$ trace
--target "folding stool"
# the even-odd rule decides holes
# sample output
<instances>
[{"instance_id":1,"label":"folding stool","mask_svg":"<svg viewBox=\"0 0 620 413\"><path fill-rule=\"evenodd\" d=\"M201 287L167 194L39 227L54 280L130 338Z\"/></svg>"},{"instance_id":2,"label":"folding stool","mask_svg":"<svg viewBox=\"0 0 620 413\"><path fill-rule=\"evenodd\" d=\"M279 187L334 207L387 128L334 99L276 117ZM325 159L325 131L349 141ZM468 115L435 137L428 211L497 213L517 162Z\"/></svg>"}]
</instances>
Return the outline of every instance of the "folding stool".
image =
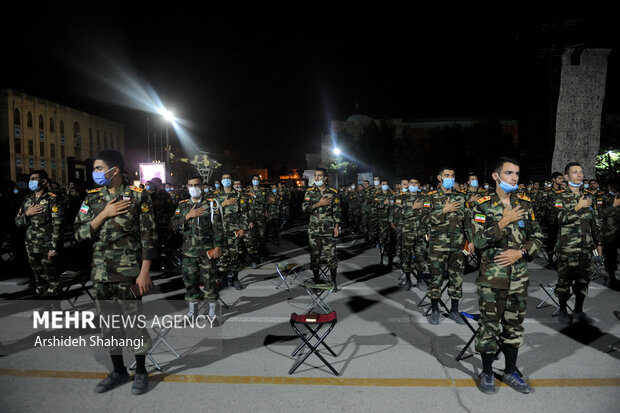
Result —
<instances>
[{"instance_id":1,"label":"folding stool","mask_svg":"<svg viewBox=\"0 0 620 413\"><path fill-rule=\"evenodd\" d=\"M153 365L158 371L162 371L161 366L157 363L152 354L158 346L162 343L167 346L170 350L177 358L181 357L170 344L166 341L165 337L171 328L165 327L158 330L155 328L152 329L156 332L156 337L151 347L147 352L146 357L150 360ZM136 363L135 360L131 366L130 365L130 370L134 370L136 367Z\"/></svg>"},{"instance_id":2,"label":"folding stool","mask_svg":"<svg viewBox=\"0 0 620 413\"><path fill-rule=\"evenodd\" d=\"M327 314L315 314L299 315L295 313L291 314L290 325L303 342L292 352L292 356L296 356L303 348L307 346L309 351L296 361L289 371L291 375L300 365L304 363L311 354L315 354L337 377L339 374L329 362L319 353L318 348L322 345L332 356L337 357L337 354L326 344L324 340L332 331L337 321L337 315L335 311L332 311ZM310 333L306 336L299 330L298 325L303 325ZM319 337L319 331L326 325L328 329ZM314 345L310 342L314 338L318 339Z\"/></svg>"},{"instance_id":3,"label":"folding stool","mask_svg":"<svg viewBox=\"0 0 620 413\"><path fill-rule=\"evenodd\" d=\"M590 281L593 281L601 277L604 283L608 283L609 277L604 271L603 273L604 267L604 260L603 256L594 256L592 259L592 271Z\"/></svg>"},{"instance_id":4,"label":"folding stool","mask_svg":"<svg viewBox=\"0 0 620 413\"><path fill-rule=\"evenodd\" d=\"M450 311L443 300L442 299L444 293L447 289L449 285L450 280L447 280L441 291L441 297L439 298L439 302L444 309L449 313ZM425 293L423 298L421 299L417 305L420 308L424 306L428 306L428 308L424 314L424 316L427 316L430 312L432 308L430 304L431 303L425 304L423 304L424 302L428 297L426 293Z\"/></svg>"},{"instance_id":5,"label":"folding stool","mask_svg":"<svg viewBox=\"0 0 620 413\"><path fill-rule=\"evenodd\" d=\"M551 299L557 308L552 314L552 317L556 316L560 310L560 306L553 294L555 290L555 285L551 284L543 285L540 281L539 283L540 286L547 296L547 297L538 304L536 308L539 309L544 305L547 300ZM567 308L572 312L572 308L567 303ZM549 290L546 289L549 288Z\"/></svg>"},{"instance_id":6,"label":"folding stool","mask_svg":"<svg viewBox=\"0 0 620 413\"><path fill-rule=\"evenodd\" d=\"M290 287L286 280L290 276L297 280L299 284L302 284L303 282L299 277L300 272L302 271L303 267L298 264L294 263L289 263L286 262L282 264L276 263L276 269L278 274L281 280L276 287L277 290L284 283L288 291L291 292Z\"/></svg>"},{"instance_id":7,"label":"folding stool","mask_svg":"<svg viewBox=\"0 0 620 413\"><path fill-rule=\"evenodd\" d=\"M307 293L312 299L313 301L307 306L306 311L311 312L317 307L318 307L326 313L332 312L331 308L327 304L325 300L333 290L335 286L333 282L321 283L316 283L311 279L306 281L301 285L303 285Z\"/></svg>"}]
</instances>

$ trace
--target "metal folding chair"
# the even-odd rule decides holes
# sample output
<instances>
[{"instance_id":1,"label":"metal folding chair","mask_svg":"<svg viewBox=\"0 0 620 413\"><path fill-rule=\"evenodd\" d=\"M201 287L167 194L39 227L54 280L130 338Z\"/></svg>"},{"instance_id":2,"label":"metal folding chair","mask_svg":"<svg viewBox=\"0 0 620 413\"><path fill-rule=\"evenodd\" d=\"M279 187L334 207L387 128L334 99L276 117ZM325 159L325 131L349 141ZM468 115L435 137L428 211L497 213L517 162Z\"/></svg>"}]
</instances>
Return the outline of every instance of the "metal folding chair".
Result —
<instances>
[{"instance_id":1,"label":"metal folding chair","mask_svg":"<svg viewBox=\"0 0 620 413\"><path fill-rule=\"evenodd\" d=\"M609 280L609 276L604 270L604 256L593 256L592 259L592 270L590 280L593 281L597 279L601 278L606 285Z\"/></svg>"},{"instance_id":2,"label":"metal folding chair","mask_svg":"<svg viewBox=\"0 0 620 413\"><path fill-rule=\"evenodd\" d=\"M81 271L77 271L67 270L60 275L60 280L62 293L62 298L69 302L73 309L77 309L75 303L83 291L94 301L95 299L86 284L90 281L91 277L90 273ZM79 289L73 299L69 296L69 292L72 286L79 285Z\"/></svg>"},{"instance_id":3,"label":"metal folding chair","mask_svg":"<svg viewBox=\"0 0 620 413\"><path fill-rule=\"evenodd\" d=\"M281 280L276 287L277 290L283 283L289 292L292 292L288 282L286 281L289 276L293 277L294 282L295 278L300 285L304 282L298 277L303 269L302 266L296 263L288 263L286 262L281 264L279 263L276 264L276 269L279 276Z\"/></svg>"},{"instance_id":4,"label":"metal folding chair","mask_svg":"<svg viewBox=\"0 0 620 413\"><path fill-rule=\"evenodd\" d=\"M560 310L560 306L553 294L555 290L555 285L551 284L544 285L543 283L539 282L540 286L547 296L537 305L536 309L539 309L550 299L554 304L557 308L552 314L552 317L556 316ZM567 304L568 310L573 311L571 307Z\"/></svg>"},{"instance_id":5,"label":"metal folding chair","mask_svg":"<svg viewBox=\"0 0 620 413\"><path fill-rule=\"evenodd\" d=\"M319 346L323 346L334 358L338 355L325 343L325 339L332 331L337 321L337 315L335 310L327 314L316 314L298 315L295 313L291 314L290 325L303 342L296 348L292 354L294 358L306 345L310 351L303 355L300 359L296 361L289 371L291 375L300 365L304 363L311 354L315 354L337 377L339 374L331 364L322 356L318 350ZM307 336L299 330L298 325L302 325L310 332ZM326 325L328 329L319 337L319 331ZM314 338L318 339L313 346L311 340Z\"/></svg>"},{"instance_id":6,"label":"metal folding chair","mask_svg":"<svg viewBox=\"0 0 620 413\"><path fill-rule=\"evenodd\" d=\"M417 305L420 308L425 306L429 306L423 316L427 316L430 312L432 308L430 304L430 302L425 304L423 302L427 300L428 296L427 294L424 294L424 296L419 302ZM444 292L446 291L449 285L449 280L447 280L444 285L441 291L441 297L443 297ZM440 297L439 302L444 309L449 313L450 311L442 298L441 298Z\"/></svg>"},{"instance_id":7,"label":"metal folding chair","mask_svg":"<svg viewBox=\"0 0 620 413\"><path fill-rule=\"evenodd\" d=\"M153 353L160 344L162 343L167 346L171 353L175 355L178 359L181 357L171 345L166 341L165 337L170 330L170 328L166 327L159 330L155 328L152 329L156 332L156 337L151 347L147 353L146 356L150 361L155 369L159 371L163 371L161 367L153 357ZM130 365L130 370L134 370L136 367L136 363L135 360L131 366Z\"/></svg>"},{"instance_id":8,"label":"metal folding chair","mask_svg":"<svg viewBox=\"0 0 620 413\"><path fill-rule=\"evenodd\" d=\"M311 312L318 307L326 313L333 312L329 306L324 300L330 295L334 288L334 283L330 282L317 284L311 279L303 282L302 286L303 285L308 295L312 298L312 302L307 306L306 311Z\"/></svg>"}]
</instances>

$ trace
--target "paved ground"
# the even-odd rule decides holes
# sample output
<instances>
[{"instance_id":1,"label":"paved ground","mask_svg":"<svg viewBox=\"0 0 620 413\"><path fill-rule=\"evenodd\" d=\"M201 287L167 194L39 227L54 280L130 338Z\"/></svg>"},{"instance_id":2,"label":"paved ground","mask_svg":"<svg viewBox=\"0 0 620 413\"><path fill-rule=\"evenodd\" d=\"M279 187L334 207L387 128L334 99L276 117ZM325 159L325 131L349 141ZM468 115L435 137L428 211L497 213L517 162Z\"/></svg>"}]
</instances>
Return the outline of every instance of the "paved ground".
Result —
<instances>
[{"instance_id":1,"label":"paved ground","mask_svg":"<svg viewBox=\"0 0 620 413\"><path fill-rule=\"evenodd\" d=\"M492 397L479 392L473 379L481 370L480 358L469 350L465 359L458 363L455 358L472 334L470 330L445 318L437 327L428 324L418 303L423 296L418 290L402 291L398 286L399 270L388 272L380 266L378 250L350 247L351 239L344 236L339 245L341 291L327 297L327 303L338 312L338 322L327 341L338 357L322 352L340 373L337 378L313 355L291 376L288 371L295 359L291 353L298 341L288 322L291 312L303 312L310 300L304 289L295 284L290 293L284 288L277 289L276 262L309 263L304 227L296 227L281 236L280 245L269 244L275 258L256 269L246 268L241 274L244 289L239 291L229 288L222 291L222 298L230 307L223 310L223 325L211 332L205 348L188 347L179 330L172 330L167 339L182 357L176 358L161 345L153 356L163 366L163 372L152 371L149 393L132 397L129 383L106 394L96 395L91 390L110 368L107 356L65 348L32 348L32 336L24 337L7 327L1 327L2 345L12 353L0 359L0 397L3 411L159 411L189 409L196 411L313 411L330 408L346 411L517 411L608 412L617 411L620 404L620 350L607 353L607 349L620 338L620 322L611 313L620 309L620 293L606 289L599 280L593 282L584 310L598 322L593 326L574 325L563 330L551 315L555 307L535 308L545 295L538 283L552 283L556 274L537 263L532 263L525 341L517 365L536 390L534 394L522 395L502 385ZM25 300L27 310L15 315L15 298L29 299L23 276L17 273L4 276L0 283L2 321L20 319L30 322L32 310L38 303ZM185 312L182 281L179 275L154 273L157 290L145 298L146 305L166 299L178 314ZM466 275L461 310L478 312L473 273ZM91 302L85 294L76 303L85 309ZM495 366L500 373L504 363L501 358ZM310 278L310 271L304 271L301 278Z\"/></svg>"}]
</instances>

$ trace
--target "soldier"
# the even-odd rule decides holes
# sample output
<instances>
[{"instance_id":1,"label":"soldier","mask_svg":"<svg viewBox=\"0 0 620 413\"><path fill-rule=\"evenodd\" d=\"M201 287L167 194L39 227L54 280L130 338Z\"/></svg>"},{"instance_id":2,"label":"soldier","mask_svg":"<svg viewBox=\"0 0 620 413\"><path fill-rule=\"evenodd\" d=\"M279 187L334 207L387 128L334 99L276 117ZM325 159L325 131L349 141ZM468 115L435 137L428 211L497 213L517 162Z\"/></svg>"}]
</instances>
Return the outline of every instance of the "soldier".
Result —
<instances>
[{"instance_id":1,"label":"soldier","mask_svg":"<svg viewBox=\"0 0 620 413\"><path fill-rule=\"evenodd\" d=\"M620 247L620 182L616 180L609 183L609 195L606 200L601 212L604 256L604 263L605 269L609 276L609 288L615 290L620 290L620 283L616 277L615 273L617 269L618 248ZM591 182L590 187L593 187Z\"/></svg>"},{"instance_id":2,"label":"soldier","mask_svg":"<svg viewBox=\"0 0 620 413\"><path fill-rule=\"evenodd\" d=\"M252 187L247 190L245 194L248 200L248 210L250 221L248 234L246 235L247 241L250 245L250 259L252 268L256 268L260 261L260 257L259 252L264 249L265 245L266 215L266 203L267 193L264 189L260 187L260 175L253 175L252 180Z\"/></svg>"},{"instance_id":3,"label":"soldier","mask_svg":"<svg viewBox=\"0 0 620 413\"><path fill-rule=\"evenodd\" d=\"M271 184L271 192L267 195L266 200L265 212L266 216L266 220L265 229L267 236L272 233L277 239L278 233L278 228L280 224L280 220L281 206L284 201L285 195L278 193L278 189L276 184Z\"/></svg>"},{"instance_id":4,"label":"soldier","mask_svg":"<svg viewBox=\"0 0 620 413\"><path fill-rule=\"evenodd\" d=\"M556 264L554 261L554 252L558 236L558 232L559 228L558 223L558 209L555 207L554 202L559 191L564 191L563 187L564 177L560 172L554 172L552 175L551 184L545 197L546 205L545 212L546 210L547 243L545 248L548 256L548 260L550 267L555 268Z\"/></svg>"},{"instance_id":5,"label":"soldier","mask_svg":"<svg viewBox=\"0 0 620 413\"><path fill-rule=\"evenodd\" d=\"M336 239L339 235L340 211L340 201L336 190L327 186L327 174L325 169L319 167L314 173L315 185L307 190L302 206L302 212L310 214L308 230L310 253L310 264L313 274L313 278L316 283L320 282L320 255L324 252L327 266L330 270L331 280L334 284L334 292L338 291L336 278L337 272Z\"/></svg>"},{"instance_id":6,"label":"soldier","mask_svg":"<svg viewBox=\"0 0 620 413\"><path fill-rule=\"evenodd\" d=\"M105 150L96 155L94 163L93 180L102 187L89 191L75 220L74 229L75 236L78 241L93 241L92 272L97 309L102 316L118 315L137 316L140 312L141 296L150 290L152 283L149 273L151 262L157 256L157 235L151 199L147 191L123 183L121 172L124 166L124 161L120 153L114 150ZM134 342L142 338L142 347L128 347L129 352L135 354L137 368L132 389L132 394L143 394L148 386L148 376L145 366L145 356L151 345L151 339L145 328L110 328L103 326L101 335L105 338L130 339ZM95 387L94 392L103 393L129 380L129 376L124 365L121 348L108 348L111 355L114 371ZM137 285L139 294L136 298L131 290L132 285Z\"/></svg>"},{"instance_id":7,"label":"soldier","mask_svg":"<svg viewBox=\"0 0 620 413\"><path fill-rule=\"evenodd\" d=\"M402 285L405 290L410 290L412 285L411 278L412 271L417 281L417 286L421 291L426 291L426 285L422 277L423 273L420 263L418 242L420 241L419 233L422 221L420 216L423 212L423 204L422 197L417 193L418 181L414 179L408 180L405 179L401 181L401 194L397 195L394 200L394 204L389 216L390 226L395 234L395 242L397 247L400 251L401 263L401 269L405 275L405 281Z\"/></svg>"},{"instance_id":8,"label":"soldier","mask_svg":"<svg viewBox=\"0 0 620 413\"><path fill-rule=\"evenodd\" d=\"M149 191L153 208L153 213L158 236L158 240L160 245L162 254L168 256L173 252L171 243L172 233L170 229L170 220L175 208L175 204L169 194L163 188L163 184L160 178L155 177L150 180ZM152 268L162 269L162 264L158 258Z\"/></svg>"},{"instance_id":9,"label":"soldier","mask_svg":"<svg viewBox=\"0 0 620 413\"><path fill-rule=\"evenodd\" d=\"M572 320L567 311L567 302L570 296L571 286L575 299L575 307L572 315L573 319L591 324L595 321L583 312L583 304L587 295L590 278L591 258L593 250L602 256L602 237L599 218L597 210L593 208L593 197L582 190L583 174L583 168L579 163L571 162L565 168L565 177L569 190L557 192L554 201L554 205L557 210L559 233L557 248L558 252L558 260L557 264L558 280L554 291L560 303L560 311L558 315L558 321L563 324L570 324Z\"/></svg>"},{"instance_id":10,"label":"soldier","mask_svg":"<svg viewBox=\"0 0 620 413\"><path fill-rule=\"evenodd\" d=\"M479 300L480 320L480 328L476 336L475 347L480 352L483 364L483 369L480 375L479 387L484 393L493 394L495 390L494 375L492 367L496 352L500 346L505 358L505 368L502 381L521 393L530 393L533 389L521 379L516 367L518 349L523 343L523 323L527 305L529 277L527 261L531 261L537 256L542 240L542 235L530 201L526 196L516 194L520 169L517 161L504 157L497 161L491 175L496 182L496 191L480 199L474 204L472 221L475 247L482 252L480 272L476 282Z\"/></svg>"},{"instance_id":11,"label":"soldier","mask_svg":"<svg viewBox=\"0 0 620 413\"><path fill-rule=\"evenodd\" d=\"M431 281L426 295L431 299L432 310L429 319L430 323L436 325L440 322L439 303L442 288L443 274L447 270L449 281L448 294L451 299L451 308L448 316L459 325L464 323L458 310L458 304L462 294L462 286L465 264L463 250L468 240L467 249L469 254L475 253L469 224L470 210L466 206L466 195L453 190L455 171L451 168L445 167L440 169L437 178L441 186L439 190L428 192L424 206L429 209L424 215L429 236L429 246L428 257L431 268Z\"/></svg>"},{"instance_id":12,"label":"soldier","mask_svg":"<svg viewBox=\"0 0 620 413\"><path fill-rule=\"evenodd\" d=\"M63 246L62 207L57 195L47 190L48 176L44 170L35 170L30 175L29 188L32 193L25 196L15 219L15 225L19 228L27 228L25 242L29 263L35 278L35 290L38 297L54 298L59 295L61 290L57 264L58 253Z\"/></svg>"},{"instance_id":13,"label":"soldier","mask_svg":"<svg viewBox=\"0 0 620 413\"><path fill-rule=\"evenodd\" d=\"M378 220L378 200L377 195L381 190L381 181L379 176L375 176L373 179L373 186L367 189L366 200L368 211L367 218L368 236L370 241L370 245L374 247L378 246L379 231Z\"/></svg>"},{"instance_id":14,"label":"soldier","mask_svg":"<svg viewBox=\"0 0 620 413\"><path fill-rule=\"evenodd\" d=\"M183 244L182 248L183 260L183 279L186 290L185 299L189 304L188 318L194 317L198 311L197 307L199 300L204 299L209 305L208 314L212 320L215 316L215 308L219 297L216 287L216 271L215 260L221 256L224 245L223 230L221 223L221 214L215 213L217 205L212 198L208 198L201 189L202 179L199 175L188 178L188 187L191 198L180 202L171 220L172 230L183 233ZM200 289L199 285L202 280L204 287L204 294ZM207 253L212 249L211 256Z\"/></svg>"},{"instance_id":15,"label":"soldier","mask_svg":"<svg viewBox=\"0 0 620 413\"><path fill-rule=\"evenodd\" d=\"M241 290L242 286L238 278L238 273L241 268L240 257L243 247L243 240L249 228L249 224L246 200L241 191L240 181L236 181L238 189L233 189L231 174L226 172L222 176L222 191L214 193L214 197L222 208L223 214L223 222L224 236L226 245L219 263L221 271L226 272L229 285L234 286L236 290Z\"/></svg>"},{"instance_id":16,"label":"soldier","mask_svg":"<svg viewBox=\"0 0 620 413\"><path fill-rule=\"evenodd\" d=\"M384 180L381 183L381 189L375 193L375 205L377 220L377 234L379 243L383 245L384 253L388 258L388 269L391 270L395 253L392 232L389 223L389 215L391 207L394 202L393 196L394 198L395 193L389 189L388 181Z\"/></svg>"}]
</instances>

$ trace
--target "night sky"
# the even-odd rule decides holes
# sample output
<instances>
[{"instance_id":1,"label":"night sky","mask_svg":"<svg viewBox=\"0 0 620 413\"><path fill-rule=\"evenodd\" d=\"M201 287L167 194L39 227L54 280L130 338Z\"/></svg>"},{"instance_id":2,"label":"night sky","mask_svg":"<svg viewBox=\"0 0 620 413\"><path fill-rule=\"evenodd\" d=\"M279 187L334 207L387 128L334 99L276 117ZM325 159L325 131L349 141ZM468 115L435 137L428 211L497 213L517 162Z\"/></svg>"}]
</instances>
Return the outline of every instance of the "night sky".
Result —
<instances>
[{"instance_id":1,"label":"night sky","mask_svg":"<svg viewBox=\"0 0 620 413\"><path fill-rule=\"evenodd\" d=\"M520 117L526 100L523 94L539 48L546 40L540 37L540 24L554 20L552 16L524 16L509 12L446 10L424 12L401 8L403 3L379 3L365 9L360 4L312 6L299 2L285 5L252 5L214 6L209 1L198 11L194 3L172 2L168 8L157 8L152 5L132 6L127 2L120 7L110 3L103 9L29 5L29 13L16 11L2 28L8 71L3 77L2 85L124 123L130 152L146 146L146 109L131 108L127 98L110 87L113 83L128 91L128 80L153 89L165 105L179 117L192 122L191 133L195 140L209 151L231 150L239 163L278 168L284 165L304 168L305 152L318 152L321 133L327 132L330 120L344 120L356 111L375 118L420 118L486 116ZM596 47L614 47L610 16L579 17L578 30L569 29L564 39L587 42ZM616 66L610 64L608 87L617 84ZM617 93L609 93L607 107L616 105Z\"/></svg>"}]
</instances>

